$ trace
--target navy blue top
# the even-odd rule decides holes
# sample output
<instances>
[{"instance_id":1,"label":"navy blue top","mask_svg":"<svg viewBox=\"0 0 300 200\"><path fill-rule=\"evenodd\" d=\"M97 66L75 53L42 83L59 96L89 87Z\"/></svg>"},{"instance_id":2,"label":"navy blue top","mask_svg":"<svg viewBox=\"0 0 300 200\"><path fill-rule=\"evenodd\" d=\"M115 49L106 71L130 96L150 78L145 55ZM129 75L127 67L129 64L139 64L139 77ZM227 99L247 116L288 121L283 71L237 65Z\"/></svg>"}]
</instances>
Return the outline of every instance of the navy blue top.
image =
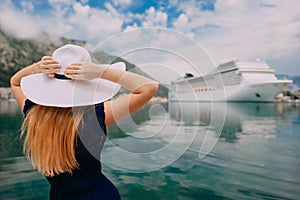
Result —
<instances>
[{"instance_id":1,"label":"navy blue top","mask_svg":"<svg viewBox=\"0 0 300 200\"><path fill-rule=\"evenodd\" d=\"M50 195L50 199L120 199L118 191L115 187L101 172L100 154L105 141L106 133L104 106L105 104L101 103L96 105L90 106L86 109L83 117L84 125L81 124L78 129L78 137L76 149L75 148L76 159L79 165L79 168L73 170L73 174L66 173L58 174L52 177L46 177L51 185ZM35 104L27 99L23 110L24 114Z\"/></svg>"}]
</instances>

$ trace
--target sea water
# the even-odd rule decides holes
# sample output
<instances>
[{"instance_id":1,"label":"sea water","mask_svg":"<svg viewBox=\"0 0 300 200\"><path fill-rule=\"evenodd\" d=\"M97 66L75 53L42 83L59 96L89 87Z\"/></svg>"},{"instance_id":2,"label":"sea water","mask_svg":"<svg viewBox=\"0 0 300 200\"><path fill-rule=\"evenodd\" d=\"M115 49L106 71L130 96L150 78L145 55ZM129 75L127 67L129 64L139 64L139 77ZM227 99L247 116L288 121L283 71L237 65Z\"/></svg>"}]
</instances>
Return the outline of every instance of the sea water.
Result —
<instances>
[{"instance_id":1,"label":"sea water","mask_svg":"<svg viewBox=\"0 0 300 200\"><path fill-rule=\"evenodd\" d=\"M299 199L300 193L300 105L285 103L222 103L168 102L147 104L143 109L121 120L109 128L108 137L102 152L101 158L103 167L102 171L117 187L123 199L133 200L138 199L239 199ZM0 105L0 199L49 199L49 184L43 176L33 169L23 156L21 141L19 137L21 121L23 116L16 102L3 100Z\"/></svg>"}]
</instances>

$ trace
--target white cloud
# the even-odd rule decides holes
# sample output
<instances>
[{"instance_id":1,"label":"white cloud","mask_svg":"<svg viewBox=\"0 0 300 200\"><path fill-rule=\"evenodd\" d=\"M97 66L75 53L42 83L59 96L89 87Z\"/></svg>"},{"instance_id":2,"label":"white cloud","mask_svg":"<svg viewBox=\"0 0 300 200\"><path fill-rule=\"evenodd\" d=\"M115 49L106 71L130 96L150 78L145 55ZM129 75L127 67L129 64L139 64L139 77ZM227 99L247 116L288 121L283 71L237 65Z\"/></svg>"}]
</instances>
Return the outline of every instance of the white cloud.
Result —
<instances>
[{"instance_id":1,"label":"white cloud","mask_svg":"<svg viewBox=\"0 0 300 200\"><path fill-rule=\"evenodd\" d=\"M20 4L25 12L32 12L34 10L34 6L32 2L28 1L21 1L21 3Z\"/></svg>"},{"instance_id":2,"label":"white cloud","mask_svg":"<svg viewBox=\"0 0 300 200\"><path fill-rule=\"evenodd\" d=\"M130 0L114 0L112 1L114 6L119 6L124 7L129 5L133 2Z\"/></svg>"},{"instance_id":3,"label":"white cloud","mask_svg":"<svg viewBox=\"0 0 300 200\"><path fill-rule=\"evenodd\" d=\"M81 16L86 17L88 15L91 9L90 10L90 6L86 5L83 6L82 4L78 3L74 3L73 6L75 12L80 18Z\"/></svg>"},{"instance_id":4,"label":"white cloud","mask_svg":"<svg viewBox=\"0 0 300 200\"><path fill-rule=\"evenodd\" d=\"M173 24L172 28L181 32L191 39L190 45L182 44L183 39L174 38L174 41L170 35L159 34L148 37L148 45L157 46L158 43L165 48L171 50L176 50L183 58L187 58L200 67L200 72L204 74L214 69L216 64L235 58L239 58L242 60L254 60L257 58L261 58L269 63L278 73L290 71L295 74L300 74L298 66L294 63L300 63L300 59L295 52L299 52L300 46L300 13L295 10L296 0L292 4L280 1L272 1L256 0L252 1L220 0L215 4L215 11L203 11L195 1L190 1L182 3L178 2L178 7L181 13L178 18L173 20ZM165 59L159 59L159 56L154 54L147 54L149 59L156 61L161 65L177 67L179 72L192 71L190 66L186 63L175 59L172 60L172 56L166 56ZM151 7L144 14L138 16L142 23L142 27L158 26L165 23L157 23L159 18L159 13L164 13ZM148 62L145 55L135 56L126 56L135 63L144 63ZM146 45L142 36L138 35L131 38L137 38L135 44L141 46ZM125 49L126 39L122 39L124 44L120 47ZM197 42L204 46L205 50L196 45ZM128 26L127 30L133 30L134 27ZM130 45L135 41L128 40ZM193 46L192 38L196 40ZM166 18L162 17L161 19L166 19L168 15L166 13ZM288 63L285 66L281 63ZM208 66L202 69L201 66ZM202 65L203 61L207 63ZM178 48L181 48L181 52Z\"/></svg>"},{"instance_id":5,"label":"white cloud","mask_svg":"<svg viewBox=\"0 0 300 200\"><path fill-rule=\"evenodd\" d=\"M73 0L48 0L49 3L53 6L56 4L70 4L76 2Z\"/></svg>"},{"instance_id":6,"label":"white cloud","mask_svg":"<svg viewBox=\"0 0 300 200\"><path fill-rule=\"evenodd\" d=\"M261 56L266 57L272 56L273 57L280 57L284 56L295 49L300 47L299 44L299 38L297 38L295 34L300 30L300 21L296 22L294 17L291 13L294 9L295 4L290 3L278 3L276 7L261 7L259 1L249 2L251 1L239 1L239 4L235 4L234 8L227 6L228 1L219 1L220 5L216 4L216 13L215 22L221 26L225 34L225 41L219 40L220 44L225 46L223 48L232 49L234 54L244 54L244 56L251 57ZM221 36L221 33L216 36ZM217 39L215 36L212 39ZM234 45L229 46L230 43Z\"/></svg>"},{"instance_id":7,"label":"white cloud","mask_svg":"<svg viewBox=\"0 0 300 200\"><path fill-rule=\"evenodd\" d=\"M105 3L105 7L109 13L110 13L112 17L116 18L121 19L125 22L130 22L132 19L130 17L126 16L124 16L124 14L120 12L114 7L113 6L111 3L107 2Z\"/></svg>"},{"instance_id":8,"label":"white cloud","mask_svg":"<svg viewBox=\"0 0 300 200\"><path fill-rule=\"evenodd\" d=\"M100 41L108 37L113 34L115 34L119 32L121 32L122 28L123 21L120 19L112 17L111 14L103 11L93 10L92 12L91 19L90 17L91 21L87 24L89 24L88 28L90 31L90 33L94 35L94 39L97 40L98 37ZM98 17L101 16L101 18ZM86 33L89 34L89 32Z\"/></svg>"},{"instance_id":9,"label":"white cloud","mask_svg":"<svg viewBox=\"0 0 300 200\"><path fill-rule=\"evenodd\" d=\"M166 27L167 23L167 21L168 15L165 13L161 11L156 11L154 7L150 7L146 12L143 21L142 26L145 27L156 27L154 26L162 27Z\"/></svg>"},{"instance_id":10,"label":"white cloud","mask_svg":"<svg viewBox=\"0 0 300 200\"><path fill-rule=\"evenodd\" d=\"M291 59L290 55L299 52L300 44L300 13L295 8L300 6L299 1L295 0L288 1L272 0L256 0L250 1L228 0L218 0L215 5L215 11L201 11L200 7L196 5L194 1L187 2L180 4L178 8L183 12L173 23L174 28L188 35L192 34L197 41L205 46L217 63L223 62L235 57L247 60L252 60L259 57L265 60L276 60ZM299 57L293 57L296 59L300 62ZM295 72L295 65L293 69Z\"/></svg>"},{"instance_id":11,"label":"white cloud","mask_svg":"<svg viewBox=\"0 0 300 200\"><path fill-rule=\"evenodd\" d=\"M41 31L45 31L54 36L63 36L72 39L79 39L88 41L99 42L113 34L120 32L123 24L122 15L118 15L110 10L105 10L92 8L88 5L84 5L74 0L49 0L51 15L50 13L42 18L27 11L34 9L33 3L21 3L26 11L25 13L14 6L9 0L8 0L0 3L0 17L1 15L0 23L2 28L7 32L19 38L28 39L35 38Z\"/></svg>"},{"instance_id":12,"label":"white cloud","mask_svg":"<svg viewBox=\"0 0 300 200\"><path fill-rule=\"evenodd\" d=\"M174 27L179 30L183 30L188 26L186 26L189 22L189 20L187 16L185 15L187 14L182 13L174 23Z\"/></svg>"},{"instance_id":13,"label":"white cloud","mask_svg":"<svg viewBox=\"0 0 300 200\"><path fill-rule=\"evenodd\" d=\"M104 10L93 8L88 5L82 5L81 3L70 0L68 4L62 2L56 3L52 6L54 7L53 16L43 20L45 25L44 28L47 32L57 35L64 36L68 38L85 40L92 42L99 42L113 34L119 33L122 29L123 22L120 15L117 16L112 12ZM55 28L54 28L48 24L55 24Z\"/></svg>"},{"instance_id":14,"label":"white cloud","mask_svg":"<svg viewBox=\"0 0 300 200\"><path fill-rule=\"evenodd\" d=\"M193 40L178 32L162 28L144 28L136 29L130 28L125 32L119 34L100 44L97 49L113 55L119 56L133 63L145 72L149 73L149 75L157 79L162 83L168 83L171 81L187 72L190 72L198 75L207 73L215 69L215 65L211 60L204 49Z\"/></svg>"},{"instance_id":15,"label":"white cloud","mask_svg":"<svg viewBox=\"0 0 300 200\"><path fill-rule=\"evenodd\" d=\"M173 23L174 29L183 33L187 35L188 37L193 38L194 38L195 35L194 34L192 30L192 27L190 26L189 25L190 22L189 19L186 14L182 13Z\"/></svg>"},{"instance_id":16,"label":"white cloud","mask_svg":"<svg viewBox=\"0 0 300 200\"><path fill-rule=\"evenodd\" d=\"M132 24L134 25L130 25L126 26L126 29L125 27L124 32L133 30L138 28L138 27L137 23Z\"/></svg>"},{"instance_id":17,"label":"white cloud","mask_svg":"<svg viewBox=\"0 0 300 200\"><path fill-rule=\"evenodd\" d=\"M40 28L34 19L26 12L21 11L16 8L10 1L5 1L0 3L0 25L5 32L14 36L18 38L25 39L30 39L35 37L39 34L41 30Z\"/></svg>"}]
</instances>

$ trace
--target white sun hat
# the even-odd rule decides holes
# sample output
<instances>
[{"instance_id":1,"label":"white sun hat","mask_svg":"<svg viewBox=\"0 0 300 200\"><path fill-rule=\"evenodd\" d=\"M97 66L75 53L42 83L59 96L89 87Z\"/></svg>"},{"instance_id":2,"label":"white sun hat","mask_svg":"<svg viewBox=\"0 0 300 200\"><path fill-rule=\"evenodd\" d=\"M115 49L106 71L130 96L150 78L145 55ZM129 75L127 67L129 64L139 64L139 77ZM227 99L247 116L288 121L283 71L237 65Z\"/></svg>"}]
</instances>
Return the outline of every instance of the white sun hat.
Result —
<instances>
[{"instance_id":1,"label":"white sun hat","mask_svg":"<svg viewBox=\"0 0 300 200\"><path fill-rule=\"evenodd\" d=\"M91 63L92 61L90 54L85 48L76 45L68 44L55 50L52 55L53 59L59 62L61 66L60 71L56 74L54 78L50 78L45 74L39 73L26 76L21 79L21 89L26 97L33 102L40 105L56 107L75 107L79 106L92 105L103 102L113 97L119 90L121 86L119 84L103 79L99 78L88 81L79 81L71 80L64 76L64 71L66 67L76 62L87 62ZM126 66L124 62L119 62L109 65L105 65L106 67L126 71Z\"/></svg>"}]
</instances>

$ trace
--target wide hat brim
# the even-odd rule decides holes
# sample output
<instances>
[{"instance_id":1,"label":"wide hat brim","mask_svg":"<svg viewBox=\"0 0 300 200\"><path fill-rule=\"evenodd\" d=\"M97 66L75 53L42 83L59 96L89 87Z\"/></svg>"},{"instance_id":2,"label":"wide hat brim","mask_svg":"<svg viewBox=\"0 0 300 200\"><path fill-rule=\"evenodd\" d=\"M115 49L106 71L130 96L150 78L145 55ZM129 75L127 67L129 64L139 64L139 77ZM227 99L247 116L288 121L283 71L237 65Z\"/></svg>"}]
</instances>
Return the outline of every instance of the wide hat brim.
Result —
<instances>
[{"instance_id":1,"label":"wide hat brim","mask_svg":"<svg viewBox=\"0 0 300 200\"><path fill-rule=\"evenodd\" d=\"M21 79L21 88L24 94L28 99L37 104L46 106L59 107L73 107L91 105L97 104L103 102L112 98L119 90L121 86L119 84L103 79L99 78L89 81L67 80L51 78L44 74L41 73L37 74L33 74L25 77ZM126 67L125 63L120 62L109 65L106 65L106 67L125 71Z\"/></svg>"}]
</instances>

